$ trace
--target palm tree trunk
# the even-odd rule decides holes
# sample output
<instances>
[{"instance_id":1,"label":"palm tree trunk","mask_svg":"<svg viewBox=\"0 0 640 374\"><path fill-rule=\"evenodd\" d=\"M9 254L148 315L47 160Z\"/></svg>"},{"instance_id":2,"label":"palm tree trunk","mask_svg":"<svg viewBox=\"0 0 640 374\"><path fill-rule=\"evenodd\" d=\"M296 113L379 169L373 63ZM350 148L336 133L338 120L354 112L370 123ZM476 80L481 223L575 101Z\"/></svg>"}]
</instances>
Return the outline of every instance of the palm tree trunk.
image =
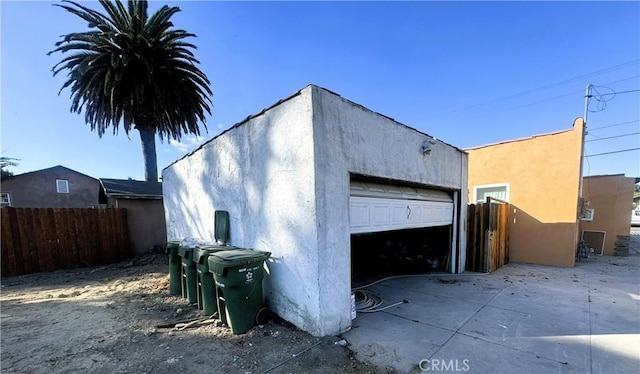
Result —
<instances>
[{"instance_id":1,"label":"palm tree trunk","mask_svg":"<svg viewBox=\"0 0 640 374\"><path fill-rule=\"evenodd\" d=\"M155 129L145 129L138 129L142 143L143 159L145 167L145 180L149 181L158 182L157 161L155 139Z\"/></svg>"}]
</instances>

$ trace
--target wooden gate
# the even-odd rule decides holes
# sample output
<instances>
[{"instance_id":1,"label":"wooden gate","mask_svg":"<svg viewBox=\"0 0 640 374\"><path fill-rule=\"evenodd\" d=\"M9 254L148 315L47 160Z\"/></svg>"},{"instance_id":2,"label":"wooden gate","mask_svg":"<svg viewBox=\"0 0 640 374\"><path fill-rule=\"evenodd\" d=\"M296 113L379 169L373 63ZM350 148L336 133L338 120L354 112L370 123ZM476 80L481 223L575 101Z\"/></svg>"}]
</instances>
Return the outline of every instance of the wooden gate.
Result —
<instances>
[{"instance_id":1,"label":"wooden gate","mask_svg":"<svg viewBox=\"0 0 640 374\"><path fill-rule=\"evenodd\" d=\"M492 272L509 262L509 237L508 233L509 221L509 203L492 197L487 197L486 203L470 204L468 207L468 232L466 266L466 270L470 271L485 272Z\"/></svg>"}]
</instances>

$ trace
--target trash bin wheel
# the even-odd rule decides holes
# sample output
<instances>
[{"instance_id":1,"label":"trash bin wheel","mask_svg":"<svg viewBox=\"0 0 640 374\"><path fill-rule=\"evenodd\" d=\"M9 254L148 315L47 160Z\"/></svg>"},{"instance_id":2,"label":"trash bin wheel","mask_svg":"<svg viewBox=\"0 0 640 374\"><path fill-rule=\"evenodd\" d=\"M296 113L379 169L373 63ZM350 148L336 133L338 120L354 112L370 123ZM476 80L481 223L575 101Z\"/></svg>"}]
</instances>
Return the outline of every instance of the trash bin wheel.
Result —
<instances>
[{"instance_id":1,"label":"trash bin wheel","mask_svg":"<svg viewBox=\"0 0 640 374\"><path fill-rule=\"evenodd\" d=\"M255 323L258 325L262 325L266 324L271 320L273 319L273 312L272 312L266 307L262 307L257 313L255 319Z\"/></svg>"}]
</instances>

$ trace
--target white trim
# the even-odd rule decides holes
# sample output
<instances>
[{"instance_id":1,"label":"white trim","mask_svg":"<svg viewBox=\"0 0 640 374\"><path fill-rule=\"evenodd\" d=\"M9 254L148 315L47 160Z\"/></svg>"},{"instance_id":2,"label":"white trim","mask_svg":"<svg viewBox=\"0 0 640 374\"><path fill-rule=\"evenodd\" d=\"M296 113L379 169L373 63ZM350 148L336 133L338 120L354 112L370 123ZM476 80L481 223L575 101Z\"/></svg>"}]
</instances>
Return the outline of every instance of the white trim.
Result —
<instances>
[{"instance_id":1,"label":"white trim","mask_svg":"<svg viewBox=\"0 0 640 374\"><path fill-rule=\"evenodd\" d=\"M460 226L459 222L458 209L459 195L461 194L457 191L453 191L453 212L451 246L449 254L450 260L450 273L460 273L464 272L466 265L466 251L459 251L458 244L459 244L458 237L458 229ZM457 257L457 263L455 262Z\"/></svg>"},{"instance_id":2,"label":"white trim","mask_svg":"<svg viewBox=\"0 0 640 374\"><path fill-rule=\"evenodd\" d=\"M7 202L6 203L2 201L4 199L0 199L0 205L3 206L12 206L11 203L11 196L10 192L2 192L1 191L0 196L5 195L6 195Z\"/></svg>"},{"instance_id":3,"label":"white trim","mask_svg":"<svg viewBox=\"0 0 640 374\"><path fill-rule=\"evenodd\" d=\"M69 187L68 180L58 179L56 179L56 189L57 193L69 193Z\"/></svg>"},{"instance_id":4,"label":"white trim","mask_svg":"<svg viewBox=\"0 0 640 374\"><path fill-rule=\"evenodd\" d=\"M506 197L505 201L509 202L510 200L510 183L508 182L504 182L502 183L498 183L481 185L477 185L473 187L473 204L477 203L477 189L482 188L506 187Z\"/></svg>"}]
</instances>

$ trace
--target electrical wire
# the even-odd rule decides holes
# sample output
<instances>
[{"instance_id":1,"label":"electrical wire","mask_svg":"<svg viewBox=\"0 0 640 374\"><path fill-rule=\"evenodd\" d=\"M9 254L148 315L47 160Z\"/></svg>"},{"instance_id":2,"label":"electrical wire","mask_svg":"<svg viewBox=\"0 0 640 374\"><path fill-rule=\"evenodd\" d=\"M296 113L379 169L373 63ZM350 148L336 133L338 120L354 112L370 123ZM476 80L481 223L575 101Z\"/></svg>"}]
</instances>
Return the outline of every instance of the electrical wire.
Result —
<instances>
[{"instance_id":1,"label":"electrical wire","mask_svg":"<svg viewBox=\"0 0 640 374\"><path fill-rule=\"evenodd\" d=\"M636 135L640 134L640 132L633 132L635 133L631 133L618 135L606 137L598 137L598 139L593 139L587 140L584 142L590 142L604 140L611 139Z\"/></svg>"},{"instance_id":2,"label":"electrical wire","mask_svg":"<svg viewBox=\"0 0 640 374\"><path fill-rule=\"evenodd\" d=\"M589 130L590 131L596 130L613 127L629 124L633 123L640 122L640 119L636 120L634 120L608 125L596 127L590 127Z\"/></svg>"},{"instance_id":3,"label":"electrical wire","mask_svg":"<svg viewBox=\"0 0 640 374\"><path fill-rule=\"evenodd\" d=\"M572 83L588 77L599 75L615 70L640 63L640 59L630 61L617 65L616 65L589 73L547 85L498 98L447 112L433 116L428 117L425 119L430 119L468 110L477 107L517 97L524 96L546 90L570 83ZM625 78L619 81L625 80L637 77L637 76L629 78ZM616 82L606 83L610 84L618 82L617 80Z\"/></svg>"},{"instance_id":4,"label":"electrical wire","mask_svg":"<svg viewBox=\"0 0 640 374\"><path fill-rule=\"evenodd\" d=\"M593 94L587 97L587 110L590 112L599 112L605 110L607 107L607 102L613 100L616 95L616 91L609 87L603 86L598 86L592 85L591 87L592 91L596 93L595 95ZM589 104L592 98L596 100L597 104L597 110L593 110L589 109ZM611 93L601 94L598 88L602 89L606 89L611 91ZM609 95L613 95L609 98L604 97Z\"/></svg>"},{"instance_id":5,"label":"electrical wire","mask_svg":"<svg viewBox=\"0 0 640 374\"><path fill-rule=\"evenodd\" d=\"M508 108L506 109L495 112L487 113L471 117L469 119L481 118L498 114L543 103L555 100L561 98L565 97L579 94L584 92L584 89L579 91L573 91L568 93L537 101ZM595 111L590 110L590 112L598 112L606 109L606 102L612 100L615 95L610 98L605 100L603 97L606 95L611 95L610 93L598 95L596 99L602 109ZM635 78L640 77L640 75L634 75L636 76L629 77L611 82L605 83L608 85ZM586 98L588 103L595 95L592 95ZM609 89L615 93L613 89L607 87L605 88ZM597 86L602 88L605 86Z\"/></svg>"},{"instance_id":6,"label":"electrical wire","mask_svg":"<svg viewBox=\"0 0 640 374\"><path fill-rule=\"evenodd\" d=\"M611 93L606 94L602 94L601 96L621 94L632 93L636 92L640 92L640 89L635 89L637 90L618 91Z\"/></svg>"},{"instance_id":7,"label":"electrical wire","mask_svg":"<svg viewBox=\"0 0 640 374\"><path fill-rule=\"evenodd\" d=\"M640 147L636 147L638 148L632 148L621 150L614 151L601 153L589 155L585 155L584 157L592 157L604 155L620 153L638 150L640 150Z\"/></svg>"}]
</instances>

